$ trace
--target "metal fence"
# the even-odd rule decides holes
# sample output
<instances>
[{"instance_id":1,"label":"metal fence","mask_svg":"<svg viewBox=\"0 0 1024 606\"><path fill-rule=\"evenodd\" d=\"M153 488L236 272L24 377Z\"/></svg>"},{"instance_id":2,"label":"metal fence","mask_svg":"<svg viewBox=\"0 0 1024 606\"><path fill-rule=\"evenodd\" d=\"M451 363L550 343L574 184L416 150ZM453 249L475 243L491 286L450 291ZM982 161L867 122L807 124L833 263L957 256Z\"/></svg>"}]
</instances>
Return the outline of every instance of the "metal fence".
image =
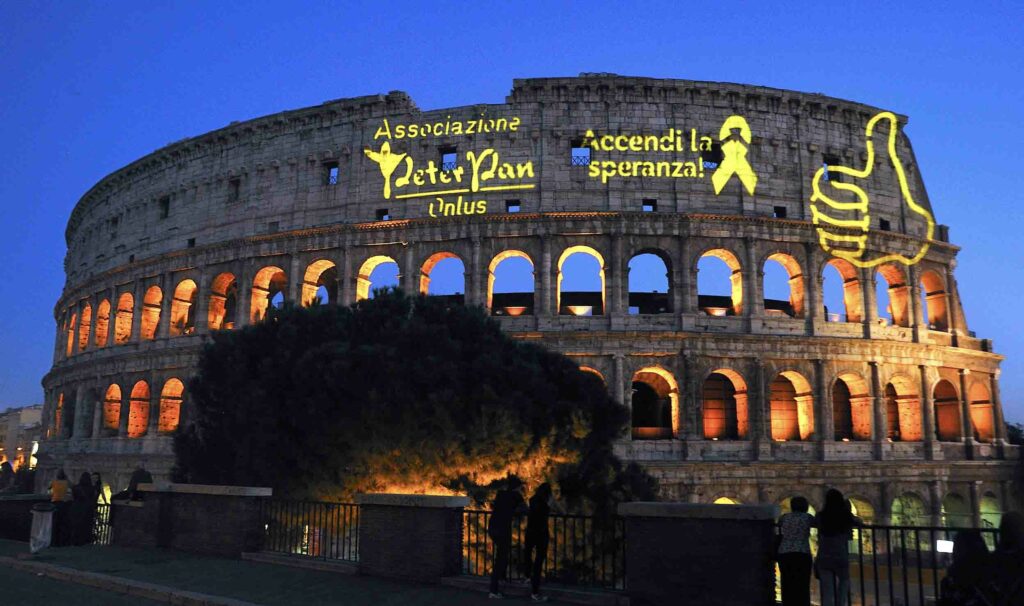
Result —
<instances>
[{"instance_id":1,"label":"metal fence","mask_svg":"<svg viewBox=\"0 0 1024 606\"><path fill-rule=\"evenodd\" d=\"M94 520L92 537L94 545L110 545L112 537L112 528L110 516L112 507L108 504L98 504Z\"/></svg>"},{"instance_id":2,"label":"metal fence","mask_svg":"<svg viewBox=\"0 0 1024 606\"><path fill-rule=\"evenodd\" d=\"M623 519L616 517L605 519L579 515L551 514L549 521L549 541L546 560L543 569L545 582L621 590L626 587L625 554L625 529ZM494 547L487 531L491 512L482 510L466 510L464 514L463 545L463 573L476 576L489 576L493 567ZM517 516L512 522L512 545L506 579L521 580L526 577L525 562L526 516Z\"/></svg>"},{"instance_id":3,"label":"metal fence","mask_svg":"<svg viewBox=\"0 0 1024 606\"><path fill-rule=\"evenodd\" d=\"M357 504L305 501L288 501L267 499L262 501L261 512L264 528L263 551L328 560L358 561L358 550L359 508Z\"/></svg>"}]
</instances>

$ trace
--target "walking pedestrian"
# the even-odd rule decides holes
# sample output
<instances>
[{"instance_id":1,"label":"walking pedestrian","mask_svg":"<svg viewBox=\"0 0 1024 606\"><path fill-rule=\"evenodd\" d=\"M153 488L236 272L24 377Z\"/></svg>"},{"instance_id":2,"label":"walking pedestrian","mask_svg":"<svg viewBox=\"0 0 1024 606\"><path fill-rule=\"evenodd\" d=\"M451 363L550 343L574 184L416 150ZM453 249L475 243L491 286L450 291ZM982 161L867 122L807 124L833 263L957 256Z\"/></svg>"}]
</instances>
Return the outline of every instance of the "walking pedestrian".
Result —
<instances>
[{"instance_id":1,"label":"walking pedestrian","mask_svg":"<svg viewBox=\"0 0 1024 606\"><path fill-rule=\"evenodd\" d=\"M488 529L488 533L494 545L494 554L488 598L501 599L505 597L500 590L499 581L504 579L508 566L512 535L512 522L515 515L526 512L526 505L521 492L522 483L515 477L510 476L506 481L506 488L497 492L494 500Z\"/></svg>"},{"instance_id":2,"label":"walking pedestrian","mask_svg":"<svg viewBox=\"0 0 1024 606\"><path fill-rule=\"evenodd\" d=\"M529 510L527 519L524 570L531 583L531 595L533 602L546 602L548 598L540 593L540 586L544 562L546 558L549 540L549 528L550 502L552 494L551 484L545 482L538 487L529 501Z\"/></svg>"},{"instance_id":3,"label":"walking pedestrian","mask_svg":"<svg viewBox=\"0 0 1024 606\"><path fill-rule=\"evenodd\" d=\"M809 504L806 498L798 496L791 499L790 503L791 513L784 514L779 521L781 539L777 552L777 558L781 575L782 606L810 606L810 577L812 566L812 560L809 541L810 531L814 524L814 517L808 513Z\"/></svg>"},{"instance_id":4,"label":"walking pedestrian","mask_svg":"<svg viewBox=\"0 0 1024 606\"><path fill-rule=\"evenodd\" d=\"M852 529L861 522L851 512L850 504L839 490L831 489L827 491L824 506L816 518L816 524L819 530L819 546L815 569L819 578L822 606L847 606L849 589L849 541L852 537Z\"/></svg>"},{"instance_id":5,"label":"walking pedestrian","mask_svg":"<svg viewBox=\"0 0 1024 606\"><path fill-rule=\"evenodd\" d=\"M69 528L68 516L70 503L72 498L71 487L64 470L59 469L56 477L50 484L51 501L54 506L53 523L53 546L62 546L68 544L69 540L68 532Z\"/></svg>"}]
</instances>

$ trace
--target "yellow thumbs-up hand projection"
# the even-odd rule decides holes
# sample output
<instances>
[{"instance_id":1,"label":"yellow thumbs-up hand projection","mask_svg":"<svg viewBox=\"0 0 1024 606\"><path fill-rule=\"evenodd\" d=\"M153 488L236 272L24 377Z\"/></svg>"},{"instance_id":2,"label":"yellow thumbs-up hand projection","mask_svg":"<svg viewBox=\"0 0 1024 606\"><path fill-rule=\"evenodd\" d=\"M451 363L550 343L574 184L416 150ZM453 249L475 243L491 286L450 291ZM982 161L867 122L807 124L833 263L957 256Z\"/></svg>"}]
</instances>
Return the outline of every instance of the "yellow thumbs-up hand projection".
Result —
<instances>
[{"instance_id":1,"label":"yellow thumbs-up hand projection","mask_svg":"<svg viewBox=\"0 0 1024 606\"><path fill-rule=\"evenodd\" d=\"M921 260L928 250L934 231L934 219L929 211L915 202L909 189L905 172L896 150L898 123L896 116L890 112L881 112L868 121L865 131L867 161L863 170L842 166L823 166L817 170L812 180L813 193L810 198L813 222L816 226L822 249L857 266L868 268L895 261L909 266ZM910 211L919 215L927 221L927 230L924 241L916 252L910 255L895 253L885 254L872 258L866 258L866 246L871 223L869 195L856 182L870 178L875 167L876 137L884 147L880 153L887 153L898 181L902 199ZM827 170L830 175L841 174L852 178L852 183L831 180L821 183ZM881 123L888 123L888 132L884 142L878 128ZM830 196L838 191L850 201L840 201Z\"/></svg>"}]
</instances>

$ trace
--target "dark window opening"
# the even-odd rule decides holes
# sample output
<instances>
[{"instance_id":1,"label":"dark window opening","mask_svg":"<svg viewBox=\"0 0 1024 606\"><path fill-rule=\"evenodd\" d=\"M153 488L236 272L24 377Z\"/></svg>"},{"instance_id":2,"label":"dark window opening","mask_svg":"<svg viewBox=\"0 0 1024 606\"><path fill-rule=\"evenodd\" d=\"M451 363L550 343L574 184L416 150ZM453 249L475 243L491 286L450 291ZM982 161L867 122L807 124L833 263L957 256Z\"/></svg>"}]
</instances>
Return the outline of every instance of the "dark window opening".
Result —
<instances>
[{"instance_id":1,"label":"dark window opening","mask_svg":"<svg viewBox=\"0 0 1024 606\"><path fill-rule=\"evenodd\" d=\"M439 148L441 160L441 167L442 171L451 171L455 169L457 165L457 146L443 146Z\"/></svg>"},{"instance_id":2,"label":"dark window opening","mask_svg":"<svg viewBox=\"0 0 1024 606\"><path fill-rule=\"evenodd\" d=\"M234 178L229 181L228 203L233 203L239 201L240 197L240 178Z\"/></svg>"},{"instance_id":3,"label":"dark window opening","mask_svg":"<svg viewBox=\"0 0 1024 606\"><path fill-rule=\"evenodd\" d=\"M787 218L787 208L784 206L773 206L773 214L774 218Z\"/></svg>"},{"instance_id":4,"label":"dark window opening","mask_svg":"<svg viewBox=\"0 0 1024 606\"><path fill-rule=\"evenodd\" d=\"M384 208L385 209L377 209L376 214L376 219L379 221L388 221L392 219L389 213L388 209Z\"/></svg>"},{"instance_id":5,"label":"dark window opening","mask_svg":"<svg viewBox=\"0 0 1024 606\"><path fill-rule=\"evenodd\" d=\"M713 143L711 149L702 152L701 155L704 169L717 169L719 165L724 159L724 155L720 143Z\"/></svg>"},{"instance_id":6,"label":"dark window opening","mask_svg":"<svg viewBox=\"0 0 1024 606\"><path fill-rule=\"evenodd\" d=\"M196 239L194 238L189 238L187 241L187 248L194 248L196 243Z\"/></svg>"},{"instance_id":7,"label":"dark window opening","mask_svg":"<svg viewBox=\"0 0 1024 606\"><path fill-rule=\"evenodd\" d=\"M170 196L163 196L159 201L159 218L164 219L168 218L170 209Z\"/></svg>"},{"instance_id":8,"label":"dark window opening","mask_svg":"<svg viewBox=\"0 0 1024 606\"><path fill-rule=\"evenodd\" d=\"M838 156L831 154L824 154L823 157L824 179L827 181L836 182L840 182L842 181L840 172L835 171L830 171L828 167L835 166L839 166L841 162L840 158Z\"/></svg>"},{"instance_id":9,"label":"dark window opening","mask_svg":"<svg viewBox=\"0 0 1024 606\"><path fill-rule=\"evenodd\" d=\"M339 166L338 162L330 162L324 164L325 177L326 185L330 186L337 185L339 180Z\"/></svg>"},{"instance_id":10,"label":"dark window opening","mask_svg":"<svg viewBox=\"0 0 1024 606\"><path fill-rule=\"evenodd\" d=\"M274 233L278 231L279 231L279 222L277 221L272 221L274 222L269 222L267 225L267 232L270 233Z\"/></svg>"},{"instance_id":11,"label":"dark window opening","mask_svg":"<svg viewBox=\"0 0 1024 606\"><path fill-rule=\"evenodd\" d=\"M642 212L657 212L657 199L644 199L642 202Z\"/></svg>"},{"instance_id":12,"label":"dark window opening","mask_svg":"<svg viewBox=\"0 0 1024 606\"><path fill-rule=\"evenodd\" d=\"M135 260L135 256L136 255L132 254L130 255L129 256L129 263L133 263Z\"/></svg>"},{"instance_id":13,"label":"dark window opening","mask_svg":"<svg viewBox=\"0 0 1024 606\"><path fill-rule=\"evenodd\" d=\"M585 144L583 139L574 139L571 145L571 166L589 166L591 161L591 148Z\"/></svg>"},{"instance_id":14,"label":"dark window opening","mask_svg":"<svg viewBox=\"0 0 1024 606\"><path fill-rule=\"evenodd\" d=\"M891 225L889 220L885 219L879 219L879 226L880 230L885 231L891 231Z\"/></svg>"},{"instance_id":15,"label":"dark window opening","mask_svg":"<svg viewBox=\"0 0 1024 606\"><path fill-rule=\"evenodd\" d=\"M521 202L518 200L506 200L506 211L509 213L519 213L521 209Z\"/></svg>"}]
</instances>

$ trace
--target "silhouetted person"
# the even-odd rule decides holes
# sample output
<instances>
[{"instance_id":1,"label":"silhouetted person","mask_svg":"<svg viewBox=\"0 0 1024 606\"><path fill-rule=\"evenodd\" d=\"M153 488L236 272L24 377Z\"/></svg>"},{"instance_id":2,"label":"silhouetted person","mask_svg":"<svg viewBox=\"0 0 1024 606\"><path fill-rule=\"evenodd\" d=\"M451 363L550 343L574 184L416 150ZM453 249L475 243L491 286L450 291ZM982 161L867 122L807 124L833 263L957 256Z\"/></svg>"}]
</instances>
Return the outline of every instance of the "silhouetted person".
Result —
<instances>
[{"instance_id":1,"label":"silhouetted person","mask_svg":"<svg viewBox=\"0 0 1024 606\"><path fill-rule=\"evenodd\" d=\"M815 519L819 532L819 546L816 567L820 582L821 606L846 606L849 592L849 554L848 541L852 538L852 528L860 522L851 512L850 504L837 489L828 489L824 506Z\"/></svg>"},{"instance_id":2,"label":"silhouetted person","mask_svg":"<svg viewBox=\"0 0 1024 606\"><path fill-rule=\"evenodd\" d=\"M947 573L941 582L939 606L991 606L990 575L986 572L991 563L988 549L979 530L972 529L958 532L955 538L951 564L948 568Z\"/></svg>"},{"instance_id":3,"label":"silhouetted person","mask_svg":"<svg viewBox=\"0 0 1024 606\"><path fill-rule=\"evenodd\" d=\"M137 489L140 484L153 483L152 475L139 464L132 473L129 479L129 483L127 488L113 496L110 500L130 500L134 501L143 499L142 493Z\"/></svg>"},{"instance_id":4,"label":"silhouetted person","mask_svg":"<svg viewBox=\"0 0 1024 606\"><path fill-rule=\"evenodd\" d=\"M507 488L497 492L494 500L488 529L488 533L494 544L494 555L490 586L489 597L498 599L504 598L504 594L499 591L499 581L504 579L508 565L512 535L512 522L515 515L526 511L526 507L521 491L521 483L516 477L508 477L507 482Z\"/></svg>"},{"instance_id":5,"label":"silhouetted person","mask_svg":"<svg viewBox=\"0 0 1024 606\"><path fill-rule=\"evenodd\" d=\"M779 521L781 539L778 550L778 560L781 576L782 606L810 606L810 578L812 566L812 560L809 541L810 531L814 524L814 517L808 513L809 504L806 498L797 496L791 499L791 513L784 514Z\"/></svg>"},{"instance_id":6,"label":"silhouetted person","mask_svg":"<svg viewBox=\"0 0 1024 606\"><path fill-rule=\"evenodd\" d=\"M83 472L78 483L72 489L73 498L71 506L71 536L73 545L83 545L91 543L94 523L96 495L89 473Z\"/></svg>"},{"instance_id":7,"label":"silhouetted person","mask_svg":"<svg viewBox=\"0 0 1024 606\"><path fill-rule=\"evenodd\" d=\"M53 526L53 545L60 547L69 543L69 508L72 497L71 486L62 468L57 474L56 478L50 484L51 501L54 505Z\"/></svg>"},{"instance_id":8,"label":"silhouetted person","mask_svg":"<svg viewBox=\"0 0 1024 606\"><path fill-rule=\"evenodd\" d=\"M92 481L97 497L97 504L101 503L109 506L109 499L107 493L107 488L104 484L100 473L94 472L92 475Z\"/></svg>"},{"instance_id":9,"label":"silhouetted person","mask_svg":"<svg viewBox=\"0 0 1024 606\"><path fill-rule=\"evenodd\" d=\"M15 479L16 475L12 465L9 460L6 460L2 463L0 463L0 492L3 492L13 490L15 486Z\"/></svg>"},{"instance_id":10,"label":"silhouetted person","mask_svg":"<svg viewBox=\"0 0 1024 606\"><path fill-rule=\"evenodd\" d=\"M542 575L543 565L546 558L549 541L549 529L550 501L552 494L551 484L545 482L540 485L530 499L525 542L525 554L524 569L527 576L531 581L531 596L534 601L547 601L547 597L540 594L540 586Z\"/></svg>"},{"instance_id":11,"label":"silhouetted person","mask_svg":"<svg viewBox=\"0 0 1024 606\"><path fill-rule=\"evenodd\" d=\"M1003 515L1000 526L999 542L995 551L990 558L991 564L993 603L997 606L1024 605L1024 515L1017 512L1008 512Z\"/></svg>"}]
</instances>

